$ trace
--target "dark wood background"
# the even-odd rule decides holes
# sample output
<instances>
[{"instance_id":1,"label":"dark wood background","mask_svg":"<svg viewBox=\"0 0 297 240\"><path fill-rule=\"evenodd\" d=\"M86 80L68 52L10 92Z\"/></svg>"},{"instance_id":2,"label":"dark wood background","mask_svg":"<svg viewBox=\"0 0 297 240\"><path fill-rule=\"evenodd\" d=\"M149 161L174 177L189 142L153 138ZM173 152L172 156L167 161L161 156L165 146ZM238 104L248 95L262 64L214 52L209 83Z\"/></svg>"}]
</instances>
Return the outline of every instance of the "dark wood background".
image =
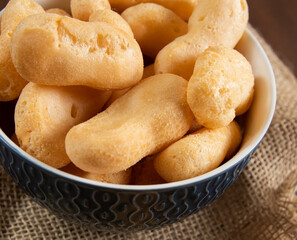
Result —
<instances>
[{"instance_id":1,"label":"dark wood background","mask_svg":"<svg viewBox=\"0 0 297 240\"><path fill-rule=\"evenodd\" d=\"M297 77L297 0L247 0L249 6L250 18L250 22L262 35L271 46L278 55L291 69ZM7 4L8 0L0 0L0 10Z\"/></svg>"},{"instance_id":2,"label":"dark wood background","mask_svg":"<svg viewBox=\"0 0 297 240\"><path fill-rule=\"evenodd\" d=\"M262 35L271 46L278 55L293 72L297 77L297 0L247 0L249 6L250 22Z\"/></svg>"}]
</instances>

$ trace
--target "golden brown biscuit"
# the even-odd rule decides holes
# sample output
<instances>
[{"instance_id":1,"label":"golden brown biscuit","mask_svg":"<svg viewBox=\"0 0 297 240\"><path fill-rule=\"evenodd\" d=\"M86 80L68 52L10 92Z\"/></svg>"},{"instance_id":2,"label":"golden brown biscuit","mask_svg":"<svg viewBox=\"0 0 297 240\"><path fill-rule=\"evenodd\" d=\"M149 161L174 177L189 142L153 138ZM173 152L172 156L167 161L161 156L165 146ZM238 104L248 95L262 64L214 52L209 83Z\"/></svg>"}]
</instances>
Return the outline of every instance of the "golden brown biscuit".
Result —
<instances>
[{"instance_id":1,"label":"golden brown biscuit","mask_svg":"<svg viewBox=\"0 0 297 240\"><path fill-rule=\"evenodd\" d=\"M234 119L236 115L242 114L247 111L252 101L254 89L254 78L251 66L244 56L234 49L225 47L209 47L206 51L199 56L196 62L193 75L189 81L187 92L187 100L198 124L202 125L209 128L214 128L226 126Z\"/></svg>"},{"instance_id":2,"label":"golden brown biscuit","mask_svg":"<svg viewBox=\"0 0 297 240\"><path fill-rule=\"evenodd\" d=\"M11 36L14 30L20 21L26 17L30 15L44 12L43 8L32 0L11 0L7 5L3 11L1 18L1 24L0 47L0 101L10 101L16 99L19 95L24 86L27 84L27 81L20 76L16 70L12 62L10 49L11 47Z\"/></svg>"},{"instance_id":3,"label":"golden brown biscuit","mask_svg":"<svg viewBox=\"0 0 297 240\"><path fill-rule=\"evenodd\" d=\"M124 11L127 8L136 5L140 3L155 3L163 6L173 11L174 12L184 20L188 20L198 2L198 0L109 0L112 7L113 8L120 12Z\"/></svg>"},{"instance_id":4,"label":"golden brown biscuit","mask_svg":"<svg viewBox=\"0 0 297 240\"><path fill-rule=\"evenodd\" d=\"M132 29L135 38L139 44L144 54L154 59L160 50L165 46L176 38L187 33L188 28L186 22L172 11L160 5L152 3L143 3L131 7L125 10L121 15L129 24Z\"/></svg>"},{"instance_id":5,"label":"golden brown biscuit","mask_svg":"<svg viewBox=\"0 0 297 240\"><path fill-rule=\"evenodd\" d=\"M128 23L117 13L116 12L109 9L103 9L101 10L97 10L97 11L90 15L89 22L103 22L111 24L115 27L116 27L124 31L129 34L133 39L134 37L133 33Z\"/></svg>"},{"instance_id":6,"label":"golden brown biscuit","mask_svg":"<svg viewBox=\"0 0 297 240\"><path fill-rule=\"evenodd\" d=\"M10 101L16 99L19 95L24 86L27 84L27 81L22 78L17 72L13 64L11 59L10 48L11 40L10 36L5 34L6 33L2 33L0 37L0 101Z\"/></svg>"},{"instance_id":7,"label":"golden brown biscuit","mask_svg":"<svg viewBox=\"0 0 297 240\"><path fill-rule=\"evenodd\" d=\"M77 166L85 171L97 173L112 173L121 171L127 169L146 156L157 152L183 136L189 129L193 119L192 114L186 102L186 95L187 81L179 76L168 74L162 75L155 75L144 80L118 99L104 111L87 121L72 128L68 133L66 137L66 151L72 162Z\"/></svg>"},{"instance_id":8,"label":"golden brown biscuit","mask_svg":"<svg viewBox=\"0 0 297 240\"><path fill-rule=\"evenodd\" d=\"M1 32L3 33L7 31L9 32L10 36L14 30L21 21L28 16L34 14L44 13L44 9L38 4L35 1L31 0L10 0L6 6L2 13L1 20Z\"/></svg>"},{"instance_id":9,"label":"golden brown biscuit","mask_svg":"<svg viewBox=\"0 0 297 240\"><path fill-rule=\"evenodd\" d=\"M103 9L111 9L111 7L108 0L71 0L70 5L72 16L77 19L84 21L88 21L91 14L93 14L95 11Z\"/></svg>"},{"instance_id":10,"label":"golden brown biscuit","mask_svg":"<svg viewBox=\"0 0 297 240\"><path fill-rule=\"evenodd\" d=\"M66 154L65 147L65 137L70 128L92 117L98 113L110 95L110 93L97 90L85 87L78 86L72 87L59 87L39 85L34 83L29 83L23 90L16 105L15 112L15 122L16 134L21 148L34 157L51 166L58 168L62 167L68 164L70 160Z\"/></svg>"},{"instance_id":11,"label":"golden brown biscuit","mask_svg":"<svg viewBox=\"0 0 297 240\"><path fill-rule=\"evenodd\" d=\"M195 62L198 56L206 49L210 46L217 46L219 45L233 48L240 39L244 32L248 21L248 9L246 0L200 0L189 20L188 25L188 33L176 39L163 48L156 57L155 66L155 73L173 73L188 79L190 78L193 72Z\"/></svg>"},{"instance_id":12,"label":"golden brown biscuit","mask_svg":"<svg viewBox=\"0 0 297 240\"><path fill-rule=\"evenodd\" d=\"M211 129L204 128L179 140L171 145L163 151L157 155L154 161L155 168L162 178L169 182L171 182L183 180L198 176L217 168L225 158L227 154L231 157L231 152L237 149L241 141L241 132L237 123L234 121L226 127Z\"/></svg>"},{"instance_id":13,"label":"golden brown biscuit","mask_svg":"<svg viewBox=\"0 0 297 240\"><path fill-rule=\"evenodd\" d=\"M21 76L30 81L41 84L61 86L78 85L82 85L103 90L116 89L121 89L135 85L141 79L143 71L143 59L141 51L136 41L123 31L113 27L109 24L101 22L85 22L71 18L54 14L46 13L27 17L19 24L14 33L12 39L12 57L14 65Z\"/></svg>"},{"instance_id":14,"label":"golden brown biscuit","mask_svg":"<svg viewBox=\"0 0 297 240\"><path fill-rule=\"evenodd\" d=\"M129 184L130 182L132 169L130 168L125 171L117 172L119 173L107 174L98 174L86 172L82 170L77 167L72 163L71 163L61 169L63 171L76 176L96 181L109 183L118 184Z\"/></svg>"}]
</instances>

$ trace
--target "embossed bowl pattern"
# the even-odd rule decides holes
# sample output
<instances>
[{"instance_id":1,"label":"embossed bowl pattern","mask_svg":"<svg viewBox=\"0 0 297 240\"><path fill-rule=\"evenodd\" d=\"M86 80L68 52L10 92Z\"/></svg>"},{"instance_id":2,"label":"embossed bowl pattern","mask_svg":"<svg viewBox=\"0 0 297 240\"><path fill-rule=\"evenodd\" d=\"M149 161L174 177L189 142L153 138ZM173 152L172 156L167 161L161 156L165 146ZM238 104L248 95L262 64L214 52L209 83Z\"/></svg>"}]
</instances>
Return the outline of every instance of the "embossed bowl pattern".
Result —
<instances>
[{"instance_id":1,"label":"embossed bowl pattern","mask_svg":"<svg viewBox=\"0 0 297 240\"><path fill-rule=\"evenodd\" d=\"M93 187L85 183L73 181L67 178L58 175L37 166L29 163L22 158L19 153L6 144L4 139L0 136L1 145L0 149L2 165L5 170L12 178L20 188L21 188L42 206L50 210L57 215L62 217L73 223L95 228L99 230L118 231L131 231L140 230L157 227L179 221L192 214L200 210L217 198L235 181L250 159L252 152L248 155L237 164L225 171L199 182L181 187L177 187L165 188L161 190L135 190L98 187Z\"/></svg>"},{"instance_id":2,"label":"embossed bowl pattern","mask_svg":"<svg viewBox=\"0 0 297 240\"><path fill-rule=\"evenodd\" d=\"M241 120L244 131L244 137L240 148L234 157L214 170L197 177L178 182L154 185L138 186L122 185L103 183L77 177L48 166L29 155L17 146L9 137L13 132L13 112L14 102L6 103L0 103L0 160L2 166L20 188L24 190L35 201L55 214L66 219L70 222L101 230L112 231L132 231L150 229L179 221L190 215L199 211L223 194L226 189L236 180L249 161L255 150L267 131L273 117L276 101L276 88L273 70L263 48L248 29L236 47L251 63L255 77L255 95L250 109ZM70 0L61 1L57 0L40 0L38 1L44 8L55 7L67 9Z\"/></svg>"}]
</instances>

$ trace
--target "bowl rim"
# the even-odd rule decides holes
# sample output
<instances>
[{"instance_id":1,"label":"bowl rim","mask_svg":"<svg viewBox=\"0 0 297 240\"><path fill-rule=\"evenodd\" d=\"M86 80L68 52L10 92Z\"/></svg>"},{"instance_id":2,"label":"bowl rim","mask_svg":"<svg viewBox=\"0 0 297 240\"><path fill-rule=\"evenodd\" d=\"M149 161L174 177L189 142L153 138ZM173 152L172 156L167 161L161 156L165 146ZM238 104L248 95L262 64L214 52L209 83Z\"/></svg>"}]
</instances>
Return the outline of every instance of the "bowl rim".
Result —
<instances>
[{"instance_id":1,"label":"bowl rim","mask_svg":"<svg viewBox=\"0 0 297 240\"><path fill-rule=\"evenodd\" d=\"M240 162L254 150L258 145L266 133L272 121L276 104L276 82L272 66L263 48L259 42L249 29L247 28L245 32L250 39L252 40L263 59L267 67L269 78L268 82L271 84L272 95L271 104L265 124L255 137L251 144L250 144L241 151L238 152L229 160L215 169L202 175L192 178L184 180L168 183L149 185L137 185L117 184L100 182L83 178L73 175L52 167L38 160L27 153L19 147L0 129L0 141L16 154L19 155L27 161L36 166L43 169L43 170L68 180L69 181L73 181L91 186L95 188L99 187L108 189L128 191L151 191L175 189L180 187L184 187L189 185L193 185L223 173L227 171L227 170Z\"/></svg>"}]
</instances>

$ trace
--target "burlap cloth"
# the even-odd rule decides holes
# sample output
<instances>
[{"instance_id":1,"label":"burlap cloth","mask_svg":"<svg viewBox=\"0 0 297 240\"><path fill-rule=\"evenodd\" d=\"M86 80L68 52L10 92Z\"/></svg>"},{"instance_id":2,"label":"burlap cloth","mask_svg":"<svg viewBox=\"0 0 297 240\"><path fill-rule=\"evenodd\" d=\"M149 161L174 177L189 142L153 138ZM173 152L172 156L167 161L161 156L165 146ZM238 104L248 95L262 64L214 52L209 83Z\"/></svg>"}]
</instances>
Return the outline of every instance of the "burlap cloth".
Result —
<instances>
[{"instance_id":1,"label":"burlap cloth","mask_svg":"<svg viewBox=\"0 0 297 240\"><path fill-rule=\"evenodd\" d=\"M7 174L0 168L0 239L139 239L223 239L247 239L252 240L297 239L297 80L292 73L276 55L264 40L255 31L251 29L263 46L273 66L277 84L277 105L275 115L269 130L252 159L237 181L217 200L200 212L189 217L183 221L157 230L121 234L98 232L71 225L53 215L33 201L19 189L15 185Z\"/></svg>"}]
</instances>

